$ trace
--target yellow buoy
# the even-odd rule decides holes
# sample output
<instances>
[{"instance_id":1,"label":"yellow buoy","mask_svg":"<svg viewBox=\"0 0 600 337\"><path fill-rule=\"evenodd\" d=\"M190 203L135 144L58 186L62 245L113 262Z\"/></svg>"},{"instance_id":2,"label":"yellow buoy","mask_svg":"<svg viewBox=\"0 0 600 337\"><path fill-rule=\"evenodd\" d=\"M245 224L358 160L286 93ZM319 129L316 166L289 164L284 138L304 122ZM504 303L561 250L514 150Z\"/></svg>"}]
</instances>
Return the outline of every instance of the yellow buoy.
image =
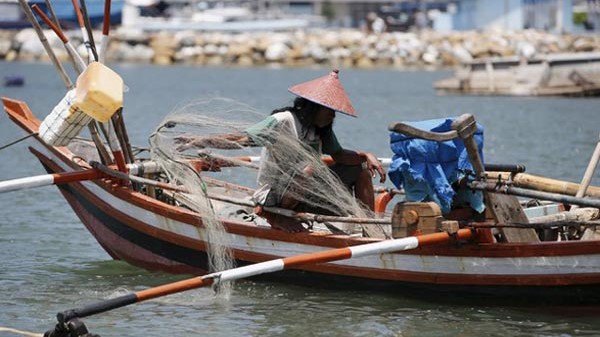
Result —
<instances>
[{"instance_id":1,"label":"yellow buoy","mask_svg":"<svg viewBox=\"0 0 600 337\"><path fill-rule=\"evenodd\" d=\"M123 80L117 73L99 62L93 62L88 65L85 71L80 74L76 82L76 94L73 103L73 107L84 112L96 120L102 122L108 122L113 114L123 105Z\"/></svg>"}]
</instances>

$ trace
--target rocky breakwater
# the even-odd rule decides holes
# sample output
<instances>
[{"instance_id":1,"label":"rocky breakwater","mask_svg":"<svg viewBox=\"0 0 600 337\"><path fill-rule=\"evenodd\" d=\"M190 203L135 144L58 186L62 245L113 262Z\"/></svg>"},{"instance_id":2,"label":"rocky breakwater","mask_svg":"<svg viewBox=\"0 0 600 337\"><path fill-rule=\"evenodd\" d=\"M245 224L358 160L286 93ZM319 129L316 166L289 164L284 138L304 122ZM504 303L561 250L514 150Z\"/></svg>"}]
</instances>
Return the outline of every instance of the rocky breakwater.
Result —
<instances>
[{"instance_id":1,"label":"rocky breakwater","mask_svg":"<svg viewBox=\"0 0 600 337\"><path fill-rule=\"evenodd\" d=\"M600 51L600 36L555 35L542 32L529 30L518 32L475 31L444 33L431 32L367 34L357 30L316 30L279 33L214 33L189 31L150 33L121 28L112 33L107 55L108 63L120 62L151 63L166 65L175 63L217 66L225 65L250 66L262 66L266 65L294 67L318 65L349 68L353 67L362 68L384 67L401 68L438 68L449 67L475 59L497 56L510 56L519 55L530 57L536 54ZM31 61L48 59L33 29L17 31L0 31L0 59L11 61L18 60ZM60 41L48 30L46 36L60 59L67 60L67 55ZM72 31L67 34L80 53L85 54L85 47L81 44L80 31ZM96 32L96 41L100 41L100 32Z\"/></svg>"}]
</instances>

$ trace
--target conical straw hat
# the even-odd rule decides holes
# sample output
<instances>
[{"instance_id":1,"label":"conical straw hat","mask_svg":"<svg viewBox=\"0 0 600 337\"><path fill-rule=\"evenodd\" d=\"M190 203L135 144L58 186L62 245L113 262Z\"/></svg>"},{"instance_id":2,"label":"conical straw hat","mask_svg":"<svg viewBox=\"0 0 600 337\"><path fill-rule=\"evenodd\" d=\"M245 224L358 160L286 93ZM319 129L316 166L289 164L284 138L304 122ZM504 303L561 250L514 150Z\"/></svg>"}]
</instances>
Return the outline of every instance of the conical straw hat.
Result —
<instances>
[{"instance_id":1,"label":"conical straw hat","mask_svg":"<svg viewBox=\"0 0 600 337\"><path fill-rule=\"evenodd\" d=\"M339 79L339 70L333 70L330 74L313 80L295 85L288 89L289 92L313 102L351 116L356 117L357 113L353 107Z\"/></svg>"}]
</instances>

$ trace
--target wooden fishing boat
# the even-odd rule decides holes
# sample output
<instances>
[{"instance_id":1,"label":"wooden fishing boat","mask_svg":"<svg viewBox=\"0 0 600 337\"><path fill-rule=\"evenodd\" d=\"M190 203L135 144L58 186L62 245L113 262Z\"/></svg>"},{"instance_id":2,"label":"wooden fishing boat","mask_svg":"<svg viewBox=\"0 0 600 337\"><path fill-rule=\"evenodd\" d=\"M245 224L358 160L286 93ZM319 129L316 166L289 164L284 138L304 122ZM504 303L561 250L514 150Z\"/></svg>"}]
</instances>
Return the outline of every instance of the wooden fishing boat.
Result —
<instances>
[{"instance_id":1,"label":"wooden fishing boat","mask_svg":"<svg viewBox=\"0 0 600 337\"><path fill-rule=\"evenodd\" d=\"M495 242L488 228L474 226L475 240L458 240L446 244L422 247L409 251L380 254L322 264L307 264L269 276L297 283L309 276L311 284L359 285L377 289L396 291L418 288L428 289L427 294L495 295L513 299L569 300L578 303L597 303L600 299L600 240L588 240L519 242ZM85 226L111 257L150 270L172 273L204 274L208 271L207 234L199 215L190 210L137 191L108 176L102 176L97 179L59 185L59 190ZM222 218L236 263L240 266L281 258L380 241L381 239L335 234L325 230L291 233L232 218ZM56 147L47 145L37 134L40 123L24 102L3 98L4 108L10 119L28 135L29 149L49 173L58 174L91 169L81 146ZM426 203L420 203L413 211L418 221L401 220L400 229L413 224L423 230L437 231L426 226L433 221L438 224L441 217ZM236 186L223 184L225 193ZM565 208L555 205L543 211L554 207L554 212ZM387 201L392 197L388 195L378 199ZM452 232L452 221L445 228Z\"/></svg>"},{"instance_id":2,"label":"wooden fishing boat","mask_svg":"<svg viewBox=\"0 0 600 337\"><path fill-rule=\"evenodd\" d=\"M501 95L522 96L597 96L600 92L600 85L597 80L600 69L600 54L592 52L584 53L541 55L528 60L517 57L492 58L472 61L461 66L455 73L453 77L437 81L433 84L437 92L443 94Z\"/></svg>"}]
</instances>

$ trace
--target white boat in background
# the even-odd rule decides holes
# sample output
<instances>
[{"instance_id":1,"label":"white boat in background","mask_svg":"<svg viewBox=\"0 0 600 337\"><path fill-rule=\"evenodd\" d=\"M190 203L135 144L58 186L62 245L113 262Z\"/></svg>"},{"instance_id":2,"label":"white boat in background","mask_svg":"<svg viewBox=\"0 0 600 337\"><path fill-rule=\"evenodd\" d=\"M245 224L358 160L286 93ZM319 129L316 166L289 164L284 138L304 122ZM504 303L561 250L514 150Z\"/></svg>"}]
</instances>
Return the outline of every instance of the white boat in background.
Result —
<instances>
[{"instance_id":1,"label":"white boat in background","mask_svg":"<svg viewBox=\"0 0 600 337\"><path fill-rule=\"evenodd\" d=\"M200 3L181 1L170 2L160 7L160 2L155 0L127 0L123 12L123 27L138 29L145 31L177 31L181 30L212 31L244 32L251 31L282 31L300 29L322 25L324 22L322 18L317 16L290 16L278 12L254 13L248 7L232 6L222 6L210 7L205 1ZM150 16L143 14L149 14L146 9L152 7L159 7L160 13Z\"/></svg>"},{"instance_id":2,"label":"white boat in background","mask_svg":"<svg viewBox=\"0 0 600 337\"><path fill-rule=\"evenodd\" d=\"M20 29L32 26L27 20L18 0L0 0L0 29ZM57 17L61 24L77 26L77 19L71 1L52 1L52 6ZM86 5L91 24L95 26L102 22L104 13L104 0L86 0ZM125 0L111 0L111 23L116 24L121 23L121 13ZM28 0L29 5L37 5L47 14L49 14L45 0Z\"/></svg>"},{"instance_id":3,"label":"white boat in background","mask_svg":"<svg viewBox=\"0 0 600 337\"><path fill-rule=\"evenodd\" d=\"M434 86L438 93L452 93L482 95L548 96L562 95L571 96L593 96L600 95L600 53L596 52L586 53L568 53L536 56L530 59L522 59L516 56L512 57L483 59L464 64L455 74L452 78L444 79L436 82Z\"/></svg>"}]
</instances>

